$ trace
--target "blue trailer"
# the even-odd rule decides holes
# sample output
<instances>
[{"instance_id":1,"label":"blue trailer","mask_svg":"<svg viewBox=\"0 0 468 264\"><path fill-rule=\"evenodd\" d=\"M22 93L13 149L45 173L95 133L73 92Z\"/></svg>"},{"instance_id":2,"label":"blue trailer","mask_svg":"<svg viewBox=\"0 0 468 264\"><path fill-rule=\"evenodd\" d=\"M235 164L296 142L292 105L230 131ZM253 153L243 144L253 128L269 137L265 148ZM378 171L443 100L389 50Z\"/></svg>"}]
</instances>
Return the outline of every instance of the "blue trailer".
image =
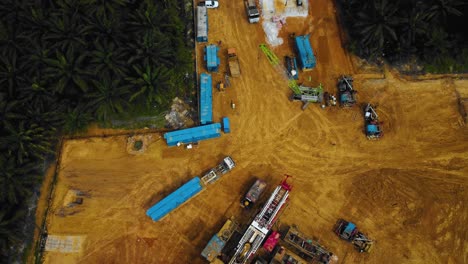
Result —
<instances>
[{"instance_id":1,"label":"blue trailer","mask_svg":"<svg viewBox=\"0 0 468 264\"><path fill-rule=\"evenodd\" d=\"M230 122L228 117L224 117L222 120L223 124L223 129L224 133L230 133Z\"/></svg>"},{"instance_id":2,"label":"blue trailer","mask_svg":"<svg viewBox=\"0 0 468 264\"><path fill-rule=\"evenodd\" d=\"M157 221L161 219L169 213L193 197L200 192L203 188L201 184L200 178L195 177L167 196L163 199L147 210L146 215L150 217L153 221Z\"/></svg>"},{"instance_id":3,"label":"blue trailer","mask_svg":"<svg viewBox=\"0 0 468 264\"><path fill-rule=\"evenodd\" d=\"M197 36L196 38L197 42L208 42L208 17L207 10L206 6L197 6Z\"/></svg>"},{"instance_id":4,"label":"blue trailer","mask_svg":"<svg viewBox=\"0 0 468 264\"><path fill-rule=\"evenodd\" d=\"M214 138L221 137L221 124L219 123L212 124L196 127L168 132L163 135L166 140L168 146L175 146L180 144L184 144L195 143L199 141Z\"/></svg>"},{"instance_id":5,"label":"blue trailer","mask_svg":"<svg viewBox=\"0 0 468 264\"><path fill-rule=\"evenodd\" d=\"M299 56L299 59L300 65L303 71L308 71L313 69L316 65L316 59L309 39L310 35L308 33L307 35L295 37L296 48Z\"/></svg>"},{"instance_id":6,"label":"blue trailer","mask_svg":"<svg viewBox=\"0 0 468 264\"><path fill-rule=\"evenodd\" d=\"M200 75L200 93L199 100L200 98L199 106L200 114L199 112L200 120L200 125L204 125L212 123L212 87L212 78L210 74L203 73L201 74Z\"/></svg>"},{"instance_id":7,"label":"blue trailer","mask_svg":"<svg viewBox=\"0 0 468 264\"><path fill-rule=\"evenodd\" d=\"M206 66L208 71L211 72L218 72L218 70L220 63L220 59L218 55L219 47L215 45L211 44L213 45L207 45L204 50L205 50L204 60L206 61Z\"/></svg>"}]
</instances>

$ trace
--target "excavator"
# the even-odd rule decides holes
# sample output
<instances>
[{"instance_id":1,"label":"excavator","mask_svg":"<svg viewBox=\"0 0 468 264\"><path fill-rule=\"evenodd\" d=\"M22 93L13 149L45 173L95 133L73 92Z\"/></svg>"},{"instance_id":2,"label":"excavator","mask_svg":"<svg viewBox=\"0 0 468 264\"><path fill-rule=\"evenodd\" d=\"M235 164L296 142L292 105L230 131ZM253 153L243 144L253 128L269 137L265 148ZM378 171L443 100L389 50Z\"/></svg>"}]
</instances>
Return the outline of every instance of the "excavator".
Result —
<instances>
[{"instance_id":1,"label":"excavator","mask_svg":"<svg viewBox=\"0 0 468 264\"><path fill-rule=\"evenodd\" d=\"M281 63L279 59L272 50L270 50L266 44L260 44L260 48L267 58L270 63L284 78L288 80L288 87L294 92L290 99L295 101L299 101L303 102L302 110L306 109L310 103L319 103L323 101L323 88L321 84L317 87L308 87L296 84L297 69L292 66L290 70L285 68ZM291 60L294 65L294 61L290 58L290 64Z\"/></svg>"}]
</instances>

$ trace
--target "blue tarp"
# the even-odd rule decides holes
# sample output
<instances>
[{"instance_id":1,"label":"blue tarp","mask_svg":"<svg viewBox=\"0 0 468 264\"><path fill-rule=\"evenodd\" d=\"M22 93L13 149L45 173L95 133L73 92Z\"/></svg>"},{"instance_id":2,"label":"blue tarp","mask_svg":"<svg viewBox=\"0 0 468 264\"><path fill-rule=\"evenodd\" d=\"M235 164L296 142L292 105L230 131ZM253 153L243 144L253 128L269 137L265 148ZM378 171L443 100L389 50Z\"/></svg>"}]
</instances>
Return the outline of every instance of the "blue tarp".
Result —
<instances>
[{"instance_id":1,"label":"blue tarp","mask_svg":"<svg viewBox=\"0 0 468 264\"><path fill-rule=\"evenodd\" d=\"M169 132L164 134L164 138L165 138L169 146L175 146L178 142L186 144L189 143L194 143L202 140L219 137L221 136L221 124L219 123L212 124L196 127Z\"/></svg>"},{"instance_id":2,"label":"blue tarp","mask_svg":"<svg viewBox=\"0 0 468 264\"><path fill-rule=\"evenodd\" d=\"M225 242L220 239L217 235L214 235L204 249L201 254L204 257L209 261L213 261L221 252L225 245Z\"/></svg>"},{"instance_id":3,"label":"blue tarp","mask_svg":"<svg viewBox=\"0 0 468 264\"><path fill-rule=\"evenodd\" d=\"M158 221L159 220L185 202L198 193L203 189L199 178L195 177L175 191L163 199L147 210L146 214L154 221Z\"/></svg>"},{"instance_id":4,"label":"blue tarp","mask_svg":"<svg viewBox=\"0 0 468 264\"><path fill-rule=\"evenodd\" d=\"M371 125L367 125L367 132L370 134L376 134L378 133L378 129L377 125L369 124Z\"/></svg>"},{"instance_id":5,"label":"blue tarp","mask_svg":"<svg viewBox=\"0 0 468 264\"><path fill-rule=\"evenodd\" d=\"M303 71L309 70L313 69L316 65L316 59L314 55L312 47L309 40L310 35L308 33L307 35L295 37L296 47L299 54L299 60Z\"/></svg>"},{"instance_id":6,"label":"blue tarp","mask_svg":"<svg viewBox=\"0 0 468 264\"><path fill-rule=\"evenodd\" d=\"M228 117L224 117L222 120L223 124L223 127L224 133L230 133L230 124L229 119Z\"/></svg>"},{"instance_id":7,"label":"blue tarp","mask_svg":"<svg viewBox=\"0 0 468 264\"><path fill-rule=\"evenodd\" d=\"M200 75L200 100L199 104L200 114L199 112L200 120L200 124L203 125L207 124L212 123L212 79L210 74L203 73L201 74Z\"/></svg>"},{"instance_id":8,"label":"blue tarp","mask_svg":"<svg viewBox=\"0 0 468 264\"><path fill-rule=\"evenodd\" d=\"M219 47L218 47L215 45L209 45L205 47L205 56L204 58L206 62L207 70L211 72L216 72L218 71L218 67L220 64L220 59L218 56Z\"/></svg>"}]
</instances>

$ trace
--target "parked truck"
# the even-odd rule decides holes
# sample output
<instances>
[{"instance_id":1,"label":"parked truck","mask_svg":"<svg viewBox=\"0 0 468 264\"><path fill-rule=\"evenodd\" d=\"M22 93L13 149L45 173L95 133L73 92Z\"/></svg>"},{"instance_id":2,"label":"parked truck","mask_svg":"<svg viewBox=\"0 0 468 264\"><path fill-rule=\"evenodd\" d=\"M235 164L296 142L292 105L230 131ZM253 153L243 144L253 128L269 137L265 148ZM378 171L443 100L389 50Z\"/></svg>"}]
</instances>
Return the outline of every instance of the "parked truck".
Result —
<instances>
[{"instance_id":1,"label":"parked truck","mask_svg":"<svg viewBox=\"0 0 468 264\"><path fill-rule=\"evenodd\" d=\"M201 180L204 185L211 184L213 183L223 175L230 171L235 167L235 163L231 157L229 156L228 156L224 158L222 162L215 167L211 169L207 172L201 177Z\"/></svg>"},{"instance_id":2,"label":"parked truck","mask_svg":"<svg viewBox=\"0 0 468 264\"><path fill-rule=\"evenodd\" d=\"M239 77L240 75L240 68L238 59L237 55L236 50L235 48L228 48L228 62L230 73L232 77Z\"/></svg>"},{"instance_id":3,"label":"parked truck","mask_svg":"<svg viewBox=\"0 0 468 264\"><path fill-rule=\"evenodd\" d=\"M255 0L245 0L244 2L245 4L247 16L249 23L258 23L260 18L260 13L256 4Z\"/></svg>"},{"instance_id":4,"label":"parked truck","mask_svg":"<svg viewBox=\"0 0 468 264\"><path fill-rule=\"evenodd\" d=\"M339 219L336 224L334 228L335 233L342 239L352 243L359 252L370 252L373 245L373 241L357 229L356 225L354 223L347 221L343 219Z\"/></svg>"},{"instance_id":5,"label":"parked truck","mask_svg":"<svg viewBox=\"0 0 468 264\"><path fill-rule=\"evenodd\" d=\"M339 96L338 94L339 102L341 107L351 107L355 105L356 103L356 92L353 88L353 78L350 76L343 76L339 79L338 84L338 88Z\"/></svg>"},{"instance_id":6,"label":"parked truck","mask_svg":"<svg viewBox=\"0 0 468 264\"><path fill-rule=\"evenodd\" d=\"M254 203L256 203L261 195L265 189L267 185L265 181L258 179L257 179L246 194L244 198L243 198L241 202L241 206L248 209L252 207Z\"/></svg>"},{"instance_id":7,"label":"parked truck","mask_svg":"<svg viewBox=\"0 0 468 264\"><path fill-rule=\"evenodd\" d=\"M285 56L285 62L289 79L293 79L298 80L298 69L297 64L296 57L292 56Z\"/></svg>"},{"instance_id":8,"label":"parked truck","mask_svg":"<svg viewBox=\"0 0 468 264\"><path fill-rule=\"evenodd\" d=\"M205 247L201 254L205 258L211 263L215 262L217 257L220 256L222 251L226 244L229 240L234 232L238 230L239 224L233 219L228 219L218 233L213 236Z\"/></svg>"},{"instance_id":9,"label":"parked truck","mask_svg":"<svg viewBox=\"0 0 468 264\"><path fill-rule=\"evenodd\" d=\"M375 110L375 106L372 106L369 102L365 107L364 111L365 127L365 131L366 135L369 140L377 140L383 136L383 132L381 128L381 123L377 114Z\"/></svg>"}]
</instances>

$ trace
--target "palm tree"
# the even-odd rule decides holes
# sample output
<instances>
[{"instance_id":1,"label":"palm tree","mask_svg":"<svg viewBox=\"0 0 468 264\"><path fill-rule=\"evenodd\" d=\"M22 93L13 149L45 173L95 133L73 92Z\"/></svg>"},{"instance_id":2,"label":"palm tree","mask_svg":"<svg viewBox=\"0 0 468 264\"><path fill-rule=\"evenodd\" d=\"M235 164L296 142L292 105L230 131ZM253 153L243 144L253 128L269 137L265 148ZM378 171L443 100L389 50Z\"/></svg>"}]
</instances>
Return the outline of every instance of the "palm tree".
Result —
<instances>
[{"instance_id":1,"label":"palm tree","mask_svg":"<svg viewBox=\"0 0 468 264\"><path fill-rule=\"evenodd\" d=\"M92 80L93 85L96 91L85 96L90 99L89 105L93 109L98 120L102 121L103 123L107 123L111 115L121 113L125 110L124 109L128 104L126 99L126 95L129 94L130 85L120 85L120 79L111 77L107 74L105 74L100 81Z\"/></svg>"},{"instance_id":2,"label":"palm tree","mask_svg":"<svg viewBox=\"0 0 468 264\"><path fill-rule=\"evenodd\" d=\"M461 11L456 8L458 8L466 4L463 1L459 0L431 0L429 6L430 4L430 6L427 11L428 16L430 19L434 19L439 21L445 23L447 22L447 18L452 15L456 16L460 16L464 14Z\"/></svg>"},{"instance_id":3,"label":"palm tree","mask_svg":"<svg viewBox=\"0 0 468 264\"><path fill-rule=\"evenodd\" d=\"M44 80L44 75L45 69L49 67L47 63L48 59L50 59L51 55L51 49L46 45L45 41L39 40L38 41L34 41L26 48L24 53L22 57L20 57L20 67L24 69L26 73L27 77L26 84L33 83L29 80L33 78Z\"/></svg>"},{"instance_id":4,"label":"palm tree","mask_svg":"<svg viewBox=\"0 0 468 264\"><path fill-rule=\"evenodd\" d=\"M76 50L76 51L84 49L87 45L86 38L92 28L90 25L86 25L79 15L75 13L70 15L65 12L57 13L53 13L51 19L47 21L49 21L49 29L47 33L44 38L49 44L51 48L58 48L61 52L66 53L70 50Z\"/></svg>"},{"instance_id":5,"label":"palm tree","mask_svg":"<svg viewBox=\"0 0 468 264\"><path fill-rule=\"evenodd\" d=\"M390 3L386 0L376 0L366 7L357 13L358 20L355 25L358 33L362 39L360 42L367 46L375 47L377 51L382 51L387 42L393 42L397 40L396 27L400 25L404 20L397 16L398 7L395 3Z\"/></svg>"},{"instance_id":6,"label":"palm tree","mask_svg":"<svg viewBox=\"0 0 468 264\"><path fill-rule=\"evenodd\" d=\"M13 125L11 124L25 118L24 114L20 112L21 101L17 100L8 100L4 94L0 93L0 124L4 127Z\"/></svg>"},{"instance_id":7,"label":"palm tree","mask_svg":"<svg viewBox=\"0 0 468 264\"><path fill-rule=\"evenodd\" d=\"M5 261L10 255L11 248L21 242L20 236L20 232L17 224L19 219L24 215L24 211L18 209L14 210L2 206L0 213L0 255Z\"/></svg>"},{"instance_id":8,"label":"palm tree","mask_svg":"<svg viewBox=\"0 0 468 264\"><path fill-rule=\"evenodd\" d=\"M15 50L11 53L7 54L2 54L0 57L0 85L1 89L7 88L8 95L11 97L14 97L18 86L18 82L22 81L21 79L23 75L21 73L22 69L17 65L17 55Z\"/></svg>"},{"instance_id":9,"label":"palm tree","mask_svg":"<svg viewBox=\"0 0 468 264\"><path fill-rule=\"evenodd\" d=\"M46 154L53 154L52 145L52 139L55 133L55 130L47 130L35 124L28 125L24 121L20 121L16 127L8 124L5 127L6 132L4 137L0 138L0 148L9 150L5 153L9 155L15 155L21 164L26 158L35 158L39 160L44 160Z\"/></svg>"},{"instance_id":10,"label":"palm tree","mask_svg":"<svg viewBox=\"0 0 468 264\"><path fill-rule=\"evenodd\" d=\"M112 42L105 42L101 43L97 41L95 43L95 50L91 52L90 56L91 58L90 62L94 64L94 71L97 73L110 74L114 73L116 78L124 78L126 75L126 59L127 55L124 49L115 47L117 46Z\"/></svg>"},{"instance_id":11,"label":"palm tree","mask_svg":"<svg viewBox=\"0 0 468 264\"><path fill-rule=\"evenodd\" d=\"M28 119L28 122L36 124L41 127L54 133L63 123L63 117L62 110L64 107L63 105L59 105L55 102L53 102L49 105L41 105L41 107L37 107L31 104L26 104L25 109L25 114Z\"/></svg>"},{"instance_id":12,"label":"palm tree","mask_svg":"<svg viewBox=\"0 0 468 264\"><path fill-rule=\"evenodd\" d=\"M17 26L14 21L9 20L5 20L5 22L1 21L0 22L0 49L2 52L2 54L8 54L13 52L22 51L22 38L19 36Z\"/></svg>"},{"instance_id":13,"label":"palm tree","mask_svg":"<svg viewBox=\"0 0 468 264\"><path fill-rule=\"evenodd\" d=\"M32 6L22 14L21 20L24 25L24 30L20 37L24 39L28 44L34 44L42 42L42 38L48 31L48 26L47 22L48 10L41 6Z\"/></svg>"},{"instance_id":14,"label":"palm tree","mask_svg":"<svg viewBox=\"0 0 468 264\"><path fill-rule=\"evenodd\" d=\"M87 108L88 107L83 106L83 104L79 104L77 107L73 108L69 107L64 117L64 122L63 129L65 133L72 135L86 130L88 125L93 119Z\"/></svg>"},{"instance_id":15,"label":"palm tree","mask_svg":"<svg viewBox=\"0 0 468 264\"><path fill-rule=\"evenodd\" d=\"M121 12L117 11L106 13L102 13L94 11L90 11L90 14L86 18L88 22L93 28L92 32L97 42L104 42L109 41L119 45L124 45L123 43L127 42L126 40L131 39L126 36L131 34L124 34L122 30L125 24L122 23L124 19Z\"/></svg>"},{"instance_id":16,"label":"palm tree","mask_svg":"<svg viewBox=\"0 0 468 264\"><path fill-rule=\"evenodd\" d=\"M432 58L435 56L443 56L447 55L452 46L452 44L449 40L448 38L448 34L444 29L440 27L436 27L436 28L432 30L428 40L424 45L431 51L427 53L428 58Z\"/></svg>"},{"instance_id":17,"label":"palm tree","mask_svg":"<svg viewBox=\"0 0 468 264\"><path fill-rule=\"evenodd\" d=\"M39 77L31 77L33 78L26 77L26 82L30 85L25 85L19 88L19 92L21 96L20 99L25 105L44 111L46 109L54 108L57 104L57 98L54 97L54 94L52 89L48 87L46 81L39 79Z\"/></svg>"},{"instance_id":18,"label":"palm tree","mask_svg":"<svg viewBox=\"0 0 468 264\"><path fill-rule=\"evenodd\" d=\"M173 71L163 66L155 67L157 66L151 66L148 64L146 64L142 67L134 65L133 68L137 76L138 77L131 77L127 78L134 86L138 90L132 94L129 101L131 102L137 99L141 99L145 102L147 107L149 107L156 103L160 105L163 103L163 94L169 96L170 88L174 88L173 75Z\"/></svg>"},{"instance_id":19,"label":"palm tree","mask_svg":"<svg viewBox=\"0 0 468 264\"><path fill-rule=\"evenodd\" d=\"M406 23L403 24L403 29L406 34L408 41L409 45L416 45L416 40L418 36L424 36L428 34L429 30L429 16L425 8L415 4L410 9L406 16Z\"/></svg>"},{"instance_id":20,"label":"palm tree","mask_svg":"<svg viewBox=\"0 0 468 264\"><path fill-rule=\"evenodd\" d=\"M87 55L82 53L83 54L76 55L72 49L68 49L66 54L56 51L56 59L44 59L48 66L45 70L44 78L49 80L53 83L53 87L56 92L60 94L65 92L68 94L75 94L78 92L76 88L77 86L82 92L86 92L88 88L88 85L84 78L85 76L90 74L83 68L84 61ZM65 91L66 86L67 90Z\"/></svg>"},{"instance_id":21,"label":"palm tree","mask_svg":"<svg viewBox=\"0 0 468 264\"><path fill-rule=\"evenodd\" d=\"M82 3L88 6L93 7L88 9L89 13L92 14L98 14L99 16L111 14L116 12L116 10L120 8L125 6L125 4L129 1L123 0L82 0Z\"/></svg>"},{"instance_id":22,"label":"palm tree","mask_svg":"<svg viewBox=\"0 0 468 264\"><path fill-rule=\"evenodd\" d=\"M30 187L37 183L39 179L39 174L37 164L29 162L17 163L14 157L6 157L2 154L0 157L0 162L2 169L0 172L0 202L3 204L17 205L24 199L28 197L31 193Z\"/></svg>"}]
</instances>

